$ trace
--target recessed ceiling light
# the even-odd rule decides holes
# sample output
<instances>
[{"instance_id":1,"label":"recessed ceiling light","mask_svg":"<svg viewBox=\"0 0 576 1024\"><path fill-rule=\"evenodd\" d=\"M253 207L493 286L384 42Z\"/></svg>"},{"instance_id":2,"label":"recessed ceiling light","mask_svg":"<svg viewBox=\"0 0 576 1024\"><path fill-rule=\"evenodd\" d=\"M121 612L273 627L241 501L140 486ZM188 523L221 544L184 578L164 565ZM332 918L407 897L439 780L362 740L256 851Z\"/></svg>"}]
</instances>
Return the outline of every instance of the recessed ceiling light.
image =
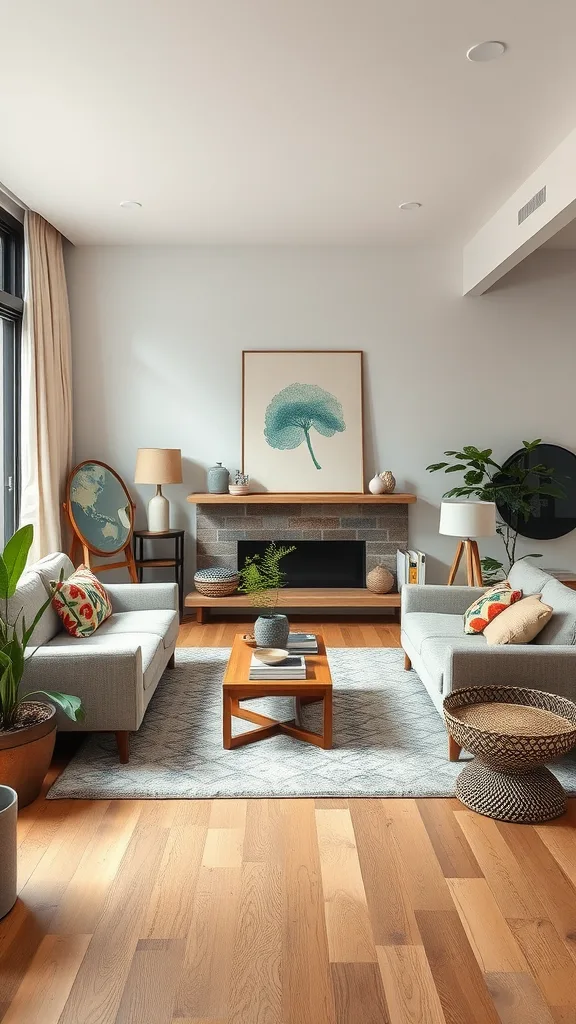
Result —
<instances>
[{"instance_id":1,"label":"recessed ceiling light","mask_svg":"<svg viewBox=\"0 0 576 1024\"><path fill-rule=\"evenodd\" d=\"M126 209L134 209L142 207L142 203L136 200L125 200L120 202L120 207Z\"/></svg>"},{"instance_id":2,"label":"recessed ceiling light","mask_svg":"<svg viewBox=\"0 0 576 1024\"><path fill-rule=\"evenodd\" d=\"M400 203L398 209L406 211L412 211L420 209L422 207L422 203L415 201L411 201L407 202Z\"/></svg>"},{"instance_id":3,"label":"recessed ceiling light","mask_svg":"<svg viewBox=\"0 0 576 1024\"><path fill-rule=\"evenodd\" d=\"M479 43L469 48L466 54L467 59L474 62L485 62L493 60L501 56L505 53L507 48L505 43L491 40Z\"/></svg>"}]
</instances>

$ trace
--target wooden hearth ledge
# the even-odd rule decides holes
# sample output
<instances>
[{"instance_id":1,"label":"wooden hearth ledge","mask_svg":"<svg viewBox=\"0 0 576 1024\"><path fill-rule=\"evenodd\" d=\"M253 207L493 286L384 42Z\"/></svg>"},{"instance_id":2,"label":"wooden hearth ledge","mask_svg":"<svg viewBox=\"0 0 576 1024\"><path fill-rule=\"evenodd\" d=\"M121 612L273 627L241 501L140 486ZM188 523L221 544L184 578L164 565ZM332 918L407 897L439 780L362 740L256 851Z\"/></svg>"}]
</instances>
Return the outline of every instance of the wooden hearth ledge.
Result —
<instances>
[{"instance_id":1,"label":"wooden hearth ledge","mask_svg":"<svg viewBox=\"0 0 576 1024\"><path fill-rule=\"evenodd\" d=\"M416 494L396 492L391 494L377 495L361 493L279 493L261 492L242 495L195 493L188 495L187 500L193 504L242 504L247 505L310 504L318 505L343 504L368 504L372 505L411 504L416 501ZM317 609L352 609L370 611L392 608L396 614L400 606L400 595L396 592L380 595L373 593L366 588L288 588L279 593L279 606L296 610ZM222 598L210 598L193 591L185 597L185 608L196 610L196 620L201 623L205 621L207 610L218 607L223 610L240 610L251 606L249 598L245 595L236 594Z\"/></svg>"}]
</instances>

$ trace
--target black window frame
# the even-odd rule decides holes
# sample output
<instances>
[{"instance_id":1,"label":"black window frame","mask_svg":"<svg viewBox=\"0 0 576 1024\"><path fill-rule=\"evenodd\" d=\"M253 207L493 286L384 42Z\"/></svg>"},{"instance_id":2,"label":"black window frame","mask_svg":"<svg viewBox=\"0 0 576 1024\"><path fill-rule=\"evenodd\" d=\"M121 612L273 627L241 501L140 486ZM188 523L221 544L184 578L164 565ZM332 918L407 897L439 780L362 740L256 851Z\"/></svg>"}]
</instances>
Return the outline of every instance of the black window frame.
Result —
<instances>
[{"instance_id":1,"label":"black window frame","mask_svg":"<svg viewBox=\"0 0 576 1024\"><path fill-rule=\"evenodd\" d=\"M20 486L20 390L21 338L24 304L23 299L24 277L24 229L22 224L8 212L0 207L0 232L2 247L0 270L0 324L3 328L4 340L2 347L3 359L3 392L2 396L4 477L2 481L4 513L4 542L12 535L18 523ZM8 321L8 328L4 328L2 321Z\"/></svg>"}]
</instances>

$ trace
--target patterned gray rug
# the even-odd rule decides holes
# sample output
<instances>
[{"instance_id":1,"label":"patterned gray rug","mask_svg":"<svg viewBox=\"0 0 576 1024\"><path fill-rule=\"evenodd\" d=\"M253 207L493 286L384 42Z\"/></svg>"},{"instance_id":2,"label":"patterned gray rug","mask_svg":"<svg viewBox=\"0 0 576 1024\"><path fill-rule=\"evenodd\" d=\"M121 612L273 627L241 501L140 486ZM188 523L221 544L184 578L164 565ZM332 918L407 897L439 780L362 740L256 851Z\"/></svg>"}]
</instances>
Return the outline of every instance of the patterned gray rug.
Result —
<instances>
[{"instance_id":1,"label":"patterned gray rug","mask_svg":"<svg viewBox=\"0 0 576 1024\"><path fill-rule=\"evenodd\" d=\"M462 766L448 762L446 729L415 671L404 672L402 651L382 648L331 649L328 653L334 682L334 748L326 751L281 734L228 752L223 749L221 726L221 682L229 651L216 648L177 649L175 670L167 671L152 700L138 734L132 735L130 763L120 766L113 736L94 733L84 744L48 793L48 798L119 799L322 796L327 797L453 797L455 779ZM278 719L294 718L294 701L288 697L249 701L249 707ZM576 758L566 758L553 769L569 793L576 793ZM319 732L319 704L305 707L303 725ZM243 732L252 726L236 719L234 732Z\"/></svg>"}]
</instances>

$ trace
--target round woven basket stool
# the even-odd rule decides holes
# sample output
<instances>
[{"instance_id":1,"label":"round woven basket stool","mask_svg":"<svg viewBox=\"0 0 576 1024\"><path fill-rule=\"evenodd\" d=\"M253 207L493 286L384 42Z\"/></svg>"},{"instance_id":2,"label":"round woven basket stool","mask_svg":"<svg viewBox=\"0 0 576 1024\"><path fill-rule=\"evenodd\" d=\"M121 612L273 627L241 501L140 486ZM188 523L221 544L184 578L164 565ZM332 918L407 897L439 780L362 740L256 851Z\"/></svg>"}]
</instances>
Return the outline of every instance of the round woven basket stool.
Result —
<instances>
[{"instance_id":1,"label":"round woven basket stool","mask_svg":"<svg viewBox=\"0 0 576 1024\"><path fill-rule=\"evenodd\" d=\"M240 578L239 574L234 570L221 567L214 567L199 570L195 573L194 582L197 591L204 596L213 597L224 597L232 595L237 589Z\"/></svg>"},{"instance_id":2,"label":"round woven basket stool","mask_svg":"<svg viewBox=\"0 0 576 1024\"><path fill-rule=\"evenodd\" d=\"M501 820L519 823L538 823L558 817L566 811L566 797L561 784L543 764L568 752L576 743L576 704L563 697L531 689L502 686L460 688L444 699L444 714L448 730L458 745L475 755L473 760L464 767L456 782L456 795L467 807L483 815Z\"/></svg>"}]
</instances>

